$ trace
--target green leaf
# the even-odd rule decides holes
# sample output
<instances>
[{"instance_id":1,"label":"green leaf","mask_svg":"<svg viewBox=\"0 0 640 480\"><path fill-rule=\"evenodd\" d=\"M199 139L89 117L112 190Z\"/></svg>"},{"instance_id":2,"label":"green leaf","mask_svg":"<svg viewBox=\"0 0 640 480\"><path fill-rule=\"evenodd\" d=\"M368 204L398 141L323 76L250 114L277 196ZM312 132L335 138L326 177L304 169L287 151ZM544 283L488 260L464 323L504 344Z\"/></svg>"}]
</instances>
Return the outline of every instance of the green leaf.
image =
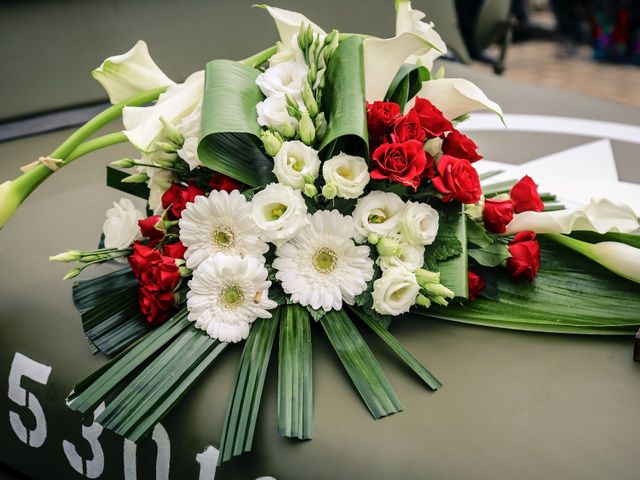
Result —
<instances>
[{"instance_id":1,"label":"green leaf","mask_svg":"<svg viewBox=\"0 0 640 480\"><path fill-rule=\"evenodd\" d=\"M328 63L325 75L326 84L322 98L322 109L328 117L328 128L319 148L322 152L324 158L329 158L342 151L353 154L366 156L368 151L368 138L365 93L365 84L362 39L355 35L341 41Z\"/></svg>"},{"instance_id":2,"label":"green leaf","mask_svg":"<svg viewBox=\"0 0 640 480\"><path fill-rule=\"evenodd\" d=\"M420 90L422 86L422 82L429 80L430 76L428 69L423 66L405 63L400 68L389 87L384 100L399 103L401 111L404 111L406 103L414 97Z\"/></svg>"},{"instance_id":3,"label":"green leaf","mask_svg":"<svg viewBox=\"0 0 640 480\"><path fill-rule=\"evenodd\" d=\"M370 316L360 309L356 308L350 309L373 330L392 350L419 378L423 380L425 384L435 391L442 387L442 383L432 374L392 335L387 330L383 328L374 320Z\"/></svg>"},{"instance_id":4,"label":"green leaf","mask_svg":"<svg viewBox=\"0 0 640 480\"><path fill-rule=\"evenodd\" d=\"M584 231L575 231L570 234L571 237L590 243L597 243L607 241L620 242L636 248L640 248L640 235L627 233L609 232L604 234L600 234L596 232Z\"/></svg>"},{"instance_id":5,"label":"green leaf","mask_svg":"<svg viewBox=\"0 0 640 480\"><path fill-rule=\"evenodd\" d=\"M109 356L116 354L146 334L151 329L140 312L138 305L138 281L128 267L93 279L76 282L73 287L73 296L76 307L80 312L84 331L95 352L100 351Z\"/></svg>"},{"instance_id":6,"label":"green leaf","mask_svg":"<svg viewBox=\"0 0 640 480\"><path fill-rule=\"evenodd\" d=\"M308 312L298 305L288 305L282 308L278 357L278 416L279 432L281 436L294 437L301 439L312 439L313 398L312 361L310 319Z\"/></svg>"},{"instance_id":7,"label":"green leaf","mask_svg":"<svg viewBox=\"0 0 640 480\"><path fill-rule=\"evenodd\" d=\"M541 254L541 265L538 275L532 283L511 279L505 269L494 269L499 293L499 302L480 297L466 305L450 305L445 308L433 306L427 311L421 314L454 321L504 328L547 332L612 335L634 335L640 327L640 285L622 278L576 253L540 236Z\"/></svg>"},{"instance_id":8,"label":"green leaf","mask_svg":"<svg viewBox=\"0 0 640 480\"><path fill-rule=\"evenodd\" d=\"M467 217L466 222L466 226L467 236L468 242L475 245L479 247L486 247L492 244L495 241L488 234L486 230L483 225Z\"/></svg>"},{"instance_id":9,"label":"green leaf","mask_svg":"<svg viewBox=\"0 0 640 480\"><path fill-rule=\"evenodd\" d=\"M468 298L468 267L466 221L466 216L464 212L464 204L452 203L436 205L440 215L438 236L433 244L427 247L425 253L426 266L430 269L435 257L438 262L437 269L440 273L441 283L453 291L457 298Z\"/></svg>"},{"instance_id":10,"label":"green leaf","mask_svg":"<svg viewBox=\"0 0 640 480\"><path fill-rule=\"evenodd\" d=\"M507 245L496 243L482 248L468 249L468 255L475 260L482 266L493 267L500 265L511 256Z\"/></svg>"},{"instance_id":11,"label":"green leaf","mask_svg":"<svg viewBox=\"0 0 640 480\"><path fill-rule=\"evenodd\" d=\"M106 408L96 419L104 427L134 442L138 441L154 427L170 410L228 345L210 338L206 333L192 326L180 332L177 338L141 372L108 404Z\"/></svg>"},{"instance_id":12,"label":"green leaf","mask_svg":"<svg viewBox=\"0 0 640 480\"><path fill-rule=\"evenodd\" d=\"M243 453L251 450L255 427L265 378L270 356L278 325L279 319L282 315L282 308L278 308L273 319L259 319L255 321L245 345L237 374L235 385L228 406L220 446L219 464Z\"/></svg>"},{"instance_id":13,"label":"green leaf","mask_svg":"<svg viewBox=\"0 0 640 480\"><path fill-rule=\"evenodd\" d=\"M261 151L260 128L257 122L256 105L264 98L255 81L260 72L256 69L231 60L214 60L206 64L206 71L202 110L201 137L198 149L198 155L203 164L215 171L220 172L253 187L269 184L274 178L272 171L274 162Z\"/></svg>"},{"instance_id":14,"label":"green leaf","mask_svg":"<svg viewBox=\"0 0 640 480\"><path fill-rule=\"evenodd\" d=\"M130 175L130 172L122 171L110 166L107 166L107 174L106 185L120 191L143 199L148 200L150 192L146 183L122 183L122 180Z\"/></svg>"},{"instance_id":15,"label":"green leaf","mask_svg":"<svg viewBox=\"0 0 640 480\"><path fill-rule=\"evenodd\" d=\"M389 383L380 366L362 337L344 310L337 311L332 310L323 317L321 323L331 343L353 383L370 412L372 416L376 419L401 411L402 407L393 389Z\"/></svg>"},{"instance_id":16,"label":"green leaf","mask_svg":"<svg viewBox=\"0 0 640 480\"><path fill-rule=\"evenodd\" d=\"M133 372L140 367L150 358L163 348L191 324L187 317L187 308L179 312L166 322L153 330L140 341L114 358L106 364L76 385L67 398L68 406L73 410L78 411L86 415L96 407Z\"/></svg>"}]
</instances>

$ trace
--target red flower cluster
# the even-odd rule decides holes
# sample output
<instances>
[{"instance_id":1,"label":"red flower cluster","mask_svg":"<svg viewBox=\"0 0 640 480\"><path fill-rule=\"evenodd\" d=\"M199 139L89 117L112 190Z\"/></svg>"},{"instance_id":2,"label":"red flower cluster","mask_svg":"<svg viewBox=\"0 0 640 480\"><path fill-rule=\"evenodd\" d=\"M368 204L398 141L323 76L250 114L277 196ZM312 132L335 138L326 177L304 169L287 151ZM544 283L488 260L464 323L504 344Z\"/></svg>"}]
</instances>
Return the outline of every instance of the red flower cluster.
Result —
<instances>
[{"instance_id":1,"label":"red flower cluster","mask_svg":"<svg viewBox=\"0 0 640 480\"><path fill-rule=\"evenodd\" d=\"M477 152L477 145L462 133L458 132L440 110L427 100L417 97L414 105L406 115L402 116L398 105L392 102L376 102L367 105L367 113L370 144L373 151L371 177L375 179L387 179L417 189L423 178L431 178L436 189L443 194L443 201L455 200L464 203L474 203L479 201L481 193L479 178L471 163L482 158ZM442 138L442 154L435 169L436 159L424 150L424 142L436 138Z\"/></svg>"},{"instance_id":2,"label":"red flower cluster","mask_svg":"<svg viewBox=\"0 0 640 480\"><path fill-rule=\"evenodd\" d=\"M540 266L540 247L534 232L528 231L518 233L510 243L508 248L511 255L507 262L507 267L510 274L514 279L523 278L531 282L537 274Z\"/></svg>"},{"instance_id":3,"label":"red flower cluster","mask_svg":"<svg viewBox=\"0 0 640 480\"><path fill-rule=\"evenodd\" d=\"M135 241L133 248L133 253L129 258L129 263L139 283L139 303L141 311L146 317L149 324L156 325L165 322L175 310L173 293L180 281L180 273L174 257L162 254L160 250ZM172 244L171 251L177 252L182 244ZM165 251L169 245L165 246Z\"/></svg>"},{"instance_id":4,"label":"red flower cluster","mask_svg":"<svg viewBox=\"0 0 640 480\"><path fill-rule=\"evenodd\" d=\"M481 276L470 270L468 272L468 297L470 301L474 301L481 293L481 291L485 288L486 284L485 280Z\"/></svg>"},{"instance_id":5,"label":"red flower cluster","mask_svg":"<svg viewBox=\"0 0 640 480\"><path fill-rule=\"evenodd\" d=\"M213 190L230 192L234 190L241 190L242 184L236 180L232 178L221 173L216 172L213 177L209 183L209 185Z\"/></svg>"},{"instance_id":6,"label":"red flower cluster","mask_svg":"<svg viewBox=\"0 0 640 480\"><path fill-rule=\"evenodd\" d=\"M510 192L510 199L502 200L486 199L483 212L484 222L485 227L488 231L496 233L505 233L506 227L513 217L514 213L520 213L526 211L534 211L538 212L544 210L544 205L537 191L535 183L529 176L525 176L517 183L512 188Z\"/></svg>"}]
</instances>

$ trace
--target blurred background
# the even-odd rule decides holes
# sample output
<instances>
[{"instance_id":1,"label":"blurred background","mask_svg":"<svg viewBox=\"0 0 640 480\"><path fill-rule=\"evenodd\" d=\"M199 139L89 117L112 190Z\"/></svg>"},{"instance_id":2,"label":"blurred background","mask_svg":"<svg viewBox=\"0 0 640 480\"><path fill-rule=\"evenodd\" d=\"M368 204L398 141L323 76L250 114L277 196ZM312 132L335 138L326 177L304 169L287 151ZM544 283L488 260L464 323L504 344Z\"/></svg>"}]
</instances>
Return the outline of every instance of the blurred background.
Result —
<instances>
[{"instance_id":1,"label":"blurred background","mask_svg":"<svg viewBox=\"0 0 640 480\"><path fill-rule=\"evenodd\" d=\"M126 51L139 39L145 39L156 62L175 80L181 80L213 58L241 59L272 44L278 36L265 10L251 7L255 0L184 0L1 0L0 5L0 124L36 114L104 101L105 96L98 84L90 78L90 71L108 56ZM640 0L414 0L413 7L424 11L449 46L451 59L508 79L542 85L640 106ZM334 27L344 32L361 32L387 37L394 34L394 0L273 0L273 5L301 11L324 28Z\"/></svg>"}]
</instances>

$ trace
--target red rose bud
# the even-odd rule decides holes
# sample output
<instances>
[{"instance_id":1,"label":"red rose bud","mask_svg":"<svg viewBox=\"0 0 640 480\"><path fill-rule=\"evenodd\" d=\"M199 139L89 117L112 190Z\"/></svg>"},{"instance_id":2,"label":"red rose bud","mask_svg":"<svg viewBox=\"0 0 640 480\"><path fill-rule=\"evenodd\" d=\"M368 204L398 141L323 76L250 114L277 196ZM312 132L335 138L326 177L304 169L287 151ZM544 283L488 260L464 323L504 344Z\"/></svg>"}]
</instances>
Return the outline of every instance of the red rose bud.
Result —
<instances>
[{"instance_id":1,"label":"red rose bud","mask_svg":"<svg viewBox=\"0 0 640 480\"><path fill-rule=\"evenodd\" d=\"M517 183L513 186L510 192L510 197L514 205L514 212L519 213L526 211L532 211L539 212L544 210L544 205L538 193L536 185L532 178L526 175Z\"/></svg>"},{"instance_id":2,"label":"red rose bud","mask_svg":"<svg viewBox=\"0 0 640 480\"><path fill-rule=\"evenodd\" d=\"M141 311L145 316L149 325L158 325L163 323L168 320L175 310L173 292L168 291L159 293L151 291L141 288L139 292L139 306Z\"/></svg>"},{"instance_id":3,"label":"red rose bud","mask_svg":"<svg viewBox=\"0 0 640 480\"><path fill-rule=\"evenodd\" d=\"M148 238L152 240L157 240L163 238L165 234L165 232L156 228L156 226L161 219L160 215L154 215L145 219L139 220L138 223L142 236Z\"/></svg>"},{"instance_id":4,"label":"red rose bud","mask_svg":"<svg viewBox=\"0 0 640 480\"><path fill-rule=\"evenodd\" d=\"M443 136L445 132L454 130L450 121L445 118L442 112L438 109L427 99L417 97L413 109L416 113L423 128L426 132L429 138L439 137Z\"/></svg>"},{"instance_id":5,"label":"red rose bud","mask_svg":"<svg viewBox=\"0 0 640 480\"><path fill-rule=\"evenodd\" d=\"M483 158L482 156L477 153L477 146L470 138L456 130L452 130L445 138L442 144L442 149L443 153L458 158L463 158L468 160L472 163Z\"/></svg>"},{"instance_id":6,"label":"red rose bud","mask_svg":"<svg viewBox=\"0 0 640 480\"><path fill-rule=\"evenodd\" d=\"M139 283L139 302L140 308L150 324L156 324L164 322L174 311L173 291L177 286L181 278L179 269L174 258L162 255L158 250L135 241L133 248L133 254L129 256L129 263Z\"/></svg>"},{"instance_id":7,"label":"red rose bud","mask_svg":"<svg viewBox=\"0 0 640 480\"><path fill-rule=\"evenodd\" d=\"M420 124L420 120L415 110L411 109L408 114L398 119L395 124L392 138L394 142L399 143L411 140L415 140L423 143L426 138L426 133Z\"/></svg>"},{"instance_id":8,"label":"red rose bud","mask_svg":"<svg viewBox=\"0 0 640 480\"><path fill-rule=\"evenodd\" d=\"M452 199L465 204L471 204L479 201L482 193L479 177L475 169L467 159L460 159L447 155L442 155L439 160L437 165L437 169L439 176L432 178L433 184L437 191L442 194L442 200L447 202Z\"/></svg>"},{"instance_id":9,"label":"red rose bud","mask_svg":"<svg viewBox=\"0 0 640 480\"><path fill-rule=\"evenodd\" d=\"M169 189L162 195L162 206L164 209L168 209L169 216L174 219L180 218L182 212L186 207L188 203L192 203L197 195L205 195L204 190L197 186L190 183L187 187L177 183L173 183Z\"/></svg>"},{"instance_id":10,"label":"red rose bud","mask_svg":"<svg viewBox=\"0 0 640 480\"><path fill-rule=\"evenodd\" d=\"M162 248L164 255L176 259L184 259L184 254L187 248L181 241L177 241L177 242L169 244L164 244Z\"/></svg>"},{"instance_id":11,"label":"red rose bud","mask_svg":"<svg viewBox=\"0 0 640 480\"><path fill-rule=\"evenodd\" d=\"M424 151L421 142L414 140L410 140L402 143L386 143L379 146L374 152L372 158L372 165L373 169L370 175L372 179L387 179L416 189L420 183L421 179L425 172L433 168L434 160L431 156Z\"/></svg>"},{"instance_id":12,"label":"red rose bud","mask_svg":"<svg viewBox=\"0 0 640 480\"><path fill-rule=\"evenodd\" d=\"M537 274L540 266L540 248L534 232L528 231L518 233L510 243L508 247L511 255L507 262L507 267L510 274L514 279L523 278L531 282Z\"/></svg>"},{"instance_id":13,"label":"red rose bud","mask_svg":"<svg viewBox=\"0 0 640 480\"><path fill-rule=\"evenodd\" d=\"M209 183L209 185L213 190L230 192L234 190L240 190L242 184L236 180L221 173L215 173L214 177Z\"/></svg>"},{"instance_id":14,"label":"red rose bud","mask_svg":"<svg viewBox=\"0 0 640 480\"><path fill-rule=\"evenodd\" d=\"M376 139L381 139L390 134L395 124L396 120L401 114L400 108L398 104L391 102L376 101L372 103L367 103L367 117L369 137Z\"/></svg>"},{"instance_id":15,"label":"red rose bud","mask_svg":"<svg viewBox=\"0 0 640 480\"><path fill-rule=\"evenodd\" d=\"M484 226L488 231L501 234L506 232L506 227L513 217L513 202L510 200L503 200L485 199L483 213Z\"/></svg>"},{"instance_id":16,"label":"red rose bud","mask_svg":"<svg viewBox=\"0 0 640 480\"><path fill-rule=\"evenodd\" d=\"M481 291L485 288L486 284L485 280L480 276L473 272L474 271L468 270L468 297L470 301L474 301L481 293Z\"/></svg>"}]
</instances>

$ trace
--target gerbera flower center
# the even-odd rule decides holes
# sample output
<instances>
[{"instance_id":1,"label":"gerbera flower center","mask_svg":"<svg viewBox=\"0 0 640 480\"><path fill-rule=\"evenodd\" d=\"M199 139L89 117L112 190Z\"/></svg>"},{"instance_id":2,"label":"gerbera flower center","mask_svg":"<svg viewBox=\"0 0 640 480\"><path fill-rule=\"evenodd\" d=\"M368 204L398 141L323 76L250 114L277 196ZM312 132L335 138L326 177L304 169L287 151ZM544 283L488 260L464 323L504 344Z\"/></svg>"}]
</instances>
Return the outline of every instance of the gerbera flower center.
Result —
<instances>
[{"instance_id":1,"label":"gerbera flower center","mask_svg":"<svg viewBox=\"0 0 640 480\"><path fill-rule=\"evenodd\" d=\"M228 309L236 308L242 304L245 298L243 290L237 285L232 284L224 287L220 293L219 298L221 305Z\"/></svg>"},{"instance_id":2,"label":"gerbera flower center","mask_svg":"<svg viewBox=\"0 0 640 480\"><path fill-rule=\"evenodd\" d=\"M226 250L231 248L236 244L234 232L226 225L218 226L211 232L211 240L216 246L222 250Z\"/></svg>"},{"instance_id":3,"label":"gerbera flower center","mask_svg":"<svg viewBox=\"0 0 640 480\"><path fill-rule=\"evenodd\" d=\"M287 210L287 206L281 203L270 204L265 206L265 216L268 220L273 221L278 220Z\"/></svg>"},{"instance_id":4,"label":"gerbera flower center","mask_svg":"<svg viewBox=\"0 0 640 480\"><path fill-rule=\"evenodd\" d=\"M320 273L325 274L331 273L336 268L337 262L337 257L336 253L332 250L326 247L323 247L315 251L312 261L315 270Z\"/></svg>"}]
</instances>

